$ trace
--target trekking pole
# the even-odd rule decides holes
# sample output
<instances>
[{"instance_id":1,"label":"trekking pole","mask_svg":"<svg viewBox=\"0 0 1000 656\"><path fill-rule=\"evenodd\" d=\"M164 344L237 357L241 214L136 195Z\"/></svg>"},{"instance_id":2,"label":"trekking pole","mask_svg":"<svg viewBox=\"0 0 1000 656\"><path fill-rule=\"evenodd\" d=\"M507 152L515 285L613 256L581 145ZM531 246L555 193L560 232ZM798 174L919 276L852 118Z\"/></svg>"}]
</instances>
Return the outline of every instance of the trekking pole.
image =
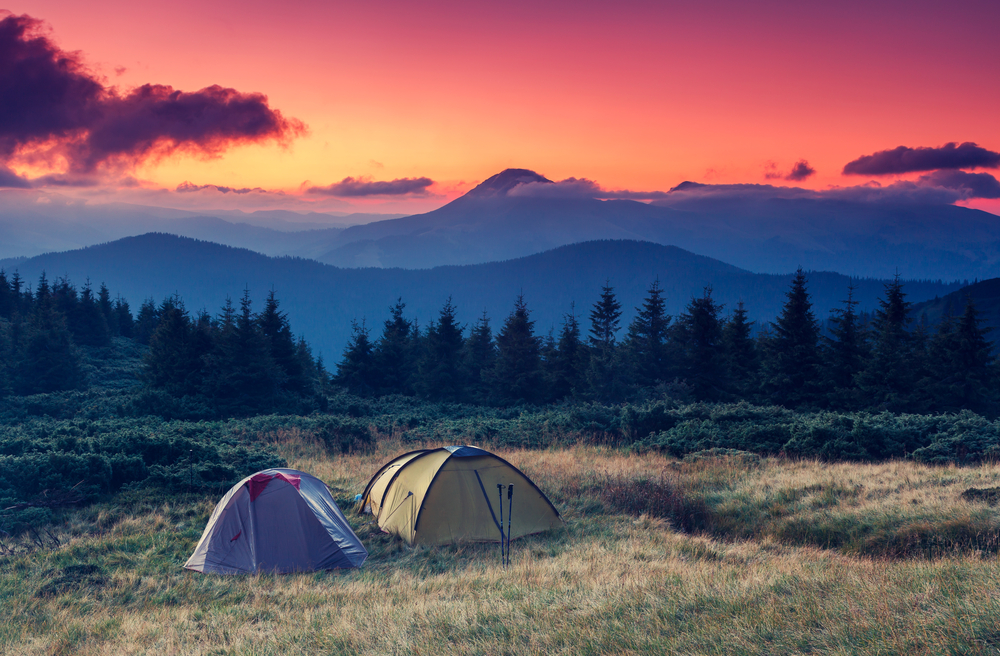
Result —
<instances>
[{"instance_id":1,"label":"trekking pole","mask_svg":"<svg viewBox=\"0 0 1000 656\"><path fill-rule=\"evenodd\" d=\"M503 495L503 485L499 483L497 484L500 510L500 521L499 525L501 541L500 539L501 549L501 561L502 565L506 566L505 549L505 540L503 528L503 509L502 505Z\"/></svg>"},{"instance_id":2,"label":"trekking pole","mask_svg":"<svg viewBox=\"0 0 1000 656\"><path fill-rule=\"evenodd\" d=\"M506 556L508 565L509 565L511 528L512 516L512 504L513 486L512 484L508 486L508 520L507 541Z\"/></svg>"}]
</instances>

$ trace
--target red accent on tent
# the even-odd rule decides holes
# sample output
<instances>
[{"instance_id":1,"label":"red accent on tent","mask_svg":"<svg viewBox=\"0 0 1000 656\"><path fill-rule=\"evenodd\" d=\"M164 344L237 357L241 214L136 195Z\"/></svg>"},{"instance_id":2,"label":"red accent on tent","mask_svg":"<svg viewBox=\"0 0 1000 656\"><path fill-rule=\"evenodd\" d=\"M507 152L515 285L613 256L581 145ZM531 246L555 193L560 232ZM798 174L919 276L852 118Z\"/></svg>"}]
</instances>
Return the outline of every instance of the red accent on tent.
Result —
<instances>
[{"instance_id":1,"label":"red accent on tent","mask_svg":"<svg viewBox=\"0 0 1000 656\"><path fill-rule=\"evenodd\" d=\"M230 542L234 541L240 537L242 533L242 530L241 530L232 538L231 538Z\"/></svg>"},{"instance_id":2,"label":"red accent on tent","mask_svg":"<svg viewBox=\"0 0 1000 656\"><path fill-rule=\"evenodd\" d=\"M294 486L297 490L300 489L300 477L292 475L286 475L281 473L273 474L258 473L252 477L247 483L250 493L250 498L251 502L255 501L258 496L263 492L272 479L278 478Z\"/></svg>"}]
</instances>

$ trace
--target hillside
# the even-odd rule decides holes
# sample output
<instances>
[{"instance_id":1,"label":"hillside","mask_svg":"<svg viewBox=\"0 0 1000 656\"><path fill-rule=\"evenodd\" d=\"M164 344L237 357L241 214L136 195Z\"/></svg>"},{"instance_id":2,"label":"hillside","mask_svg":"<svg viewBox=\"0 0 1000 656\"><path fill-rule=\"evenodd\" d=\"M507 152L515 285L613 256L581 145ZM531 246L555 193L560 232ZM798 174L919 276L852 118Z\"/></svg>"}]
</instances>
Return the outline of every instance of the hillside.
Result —
<instances>
[{"instance_id":1,"label":"hillside","mask_svg":"<svg viewBox=\"0 0 1000 656\"><path fill-rule=\"evenodd\" d=\"M777 197L782 188L759 187L750 195L722 198L681 194L649 204L628 200L606 200L557 194L558 185L530 171L513 168L489 179L465 195L436 210L423 214L350 227L327 240L319 261L346 267L368 266L422 268L453 264L472 264L518 257L577 242L601 239L632 239L672 245L756 272L781 273L801 266L813 270L832 270L855 276L892 277L897 271L905 278L952 280L1000 276L1000 216L957 206L838 200L825 197Z\"/></svg>"},{"instance_id":2,"label":"hillside","mask_svg":"<svg viewBox=\"0 0 1000 656\"><path fill-rule=\"evenodd\" d=\"M573 303L584 322L606 279L615 287L624 310L622 325L627 325L651 282L658 277L665 291L668 313L678 314L691 297L711 285L715 298L729 309L742 298L754 320L769 321L779 313L792 275L759 275L674 247L631 241L599 241L577 244L514 260L477 265L440 267L427 270L379 269L342 269L305 259L269 257L246 250L162 234L147 234L93 247L0 264L33 284L44 270L50 277L67 276L76 283L103 282L130 301L135 312L143 299L179 294L191 310L206 308L214 315L227 296L236 298L248 287L259 308L266 292L274 287L291 322L329 361L338 359L351 333L351 322L364 320L377 335L392 303L401 296L407 305L406 314L424 325L435 318L446 299L451 295L462 323L472 323L486 310L496 330L512 308L515 297L522 291L540 334L558 327ZM836 273L812 273L810 287L818 317L822 318L845 297L850 278ZM954 291L960 286L912 282L905 288L911 300L921 301ZM884 286L878 280L859 280L855 296L863 308L873 308Z\"/></svg>"},{"instance_id":3,"label":"hillside","mask_svg":"<svg viewBox=\"0 0 1000 656\"><path fill-rule=\"evenodd\" d=\"M917 318L925 317L930 324L935 324L944 316L958 317L963 313L968 299L972 299L979 313L984 325L990 328L994 331L991 337L996 339L1000 330L1000 277L977 282L961 289L941 297L915 304L912 309L913 316Z\"/></svg>"}]
</instances>

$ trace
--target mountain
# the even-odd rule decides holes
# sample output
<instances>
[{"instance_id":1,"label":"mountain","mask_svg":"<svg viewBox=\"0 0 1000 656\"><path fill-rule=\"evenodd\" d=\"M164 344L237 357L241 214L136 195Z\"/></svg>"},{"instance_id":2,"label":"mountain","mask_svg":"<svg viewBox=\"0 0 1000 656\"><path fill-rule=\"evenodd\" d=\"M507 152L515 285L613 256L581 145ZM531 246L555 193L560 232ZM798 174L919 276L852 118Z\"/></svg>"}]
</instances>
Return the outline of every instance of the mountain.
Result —
<instances>
[{"instance_id":1,"label":"mountain","mask_svg":"<svg viewBox=\"0 0 1000 656\"><path fill-rule=\"evenodd\" d=\"M166 208L119 203L96 205L65 204L59 205L19 201L13 196L0 194L0 258L35 255L78 248L152 232L160 232L210 241L253 250L269 255L292 255L312 258L327 250L325 244L346 226L376 219L395 218L400 215L300 213L285 211L211 211L200 213Z\"/></svg>"},{"instance_id":2,"label":"mountain","mask_svg":"<svg viewBox=\"0 0 1000 656\"><path fill-rule=\"evenodd\" d=\"M582 196L527 169L510 169L492 177L457 200L429 213L353 226L330 238L318 260L343 267L368 266L422 268L453 264L472 264L518 257L572 243L601 239L632 239L676 246L757 272L784 273L800 266L814 270L833 270L856 276L890 277L898 271L904 278L953 280L1000 276L1000 216L959 206L843 200L832 197L779 198L762 195L761 189L781 190L760 186L753 195L723 198L688 193L668 194L666 199L649 204L627 200L602 200ZM677 188L684 193L703 186L688 183Z\"/></svg>"},{"instance_id":3,"label":"mountain","mask_svg":"<svg viewBox=\"0 0 1000 656\"><path fill-rule=\"evenodd\" d=\"M751 319L772 320L781 309L792 274L757 274L674 247L634 241L597 241L575 244L509 261L418 270L366 268L343 269L300 258L272 258L247 250L163 234L148 234L83 249L0 263L33 284L45 270L51 278L64 275L79 285L89 278L95 286L103 282L130 301L134 313L144 298L160 300L177 292L192 311L205 308L215 315L227 296L236 299L248 288L259 310L268 291L274 288L296 331L304 335L329 361L338 360L351 332L352 321L364 322L377 338L389 308L400 296L407 305L406 314L424 326L436 318L442 305L451 296L461 322L471 325L485 309L496 331L509 313L518 294L523 293L540 335L557 329L573 305L585 328L589 327L588 314L606 280L614 286L624 309L621 325L627 326L650 284L658 278L665 291L668 312L677 315L691 298L711 286L715 298L730 310L739 299L745 300ZM850 278L836 273L810 273L809 278L817 315L821 319L846 296ZM924 300L952 292L959 286L913 281L905 286L911 300ZM856 280L855 296L864 308L873 308L884 287L879 280Z\"/></svg>"}]
</instances>

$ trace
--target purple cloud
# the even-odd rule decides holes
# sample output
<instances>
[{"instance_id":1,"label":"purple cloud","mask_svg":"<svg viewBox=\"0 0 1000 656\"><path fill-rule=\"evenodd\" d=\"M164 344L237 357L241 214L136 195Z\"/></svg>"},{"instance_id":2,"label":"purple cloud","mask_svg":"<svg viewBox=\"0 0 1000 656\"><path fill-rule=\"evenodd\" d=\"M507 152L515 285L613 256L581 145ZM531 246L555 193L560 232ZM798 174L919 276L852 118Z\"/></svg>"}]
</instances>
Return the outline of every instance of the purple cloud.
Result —
<instances>
[{"instance_id":1,"label":"purple cloud","mask_svg":"<svg viewBox=\"0 0 1000 656\"><path fill-rule=\"evenodd\" d=\"M913 148L901 146L891 150L880 151L870 155L862 156L844 166L843 175L871 175L875 176L930 171L941 169L986 168L997 168L1000 164L1000 153L985 149L972 142L957 144L953 142L938 148L925 147Z\"/></svg>"},{"instance_id":2,"label":"purple cloud","mask_svg":"<svg viewBox=\"0 0 1000 656\"><path fill-rule=\"evenodd\" d=\"M785 180L798 182L808 178L816 173L815 169L811 167L805 159L797 161L789 174L785 176Z\"/></svg>"},{"instance_id":3,"label":"purple cloud","mask_svg":"<svg viewBox=\"0 0 1000 656\"><path fill-rule=\"evenodd\" d=\"M286 141L305 132L304 124L269 107L266 96L215 86L193 92L184 92L165 85L148 84L124 93L106 86L83 64L78 54L61 50L43 34L43 23L29 16L9 14L0 19L0 129L0 161L9 162L14 158L52 162L65 161L70 174L90 174L103 167L128 167L148 159L185 151L213 157L232 145L270 140Z\"/></svg>"},{"instance_id":4,"label":"purple cloud","mask_svg":"<svg viewBox=\"0 0 1000 656\"><path fill-rule=\"evenodd\" d=\"M30 188L31 184L30 181L18 175L13 171L6 167L0 164L0 188Z\"/></svg>"},{"instance_id":5,"label":"purple cloud","mask_svg":"<svg viewBox=\"0 0 1000 656\"><path fill-rule=\"evenodd\" d=\"M918 181L926 185L950 189L967 194L967 199L976 198L992 199L1000 198L1000 182L993 175L986 173L971 173L953 170L940 170L921 176Z\"/></svg>"},{"instance_id":6,"label":"purple cloud","mask_svg":"<svg viewBox=\"0 0 1000 656\"><path fill-rule=\"evenodd\" d=\"M309 187L305 193L320 195L342 197L390 196L411 195L427 195L429 186L435 183L428 177L412 178L401 178L388 181L374 181L366 177L346 177L342 181L323 187Z\"/></svg>"},{"instance_id":7,"label":"purple cloud","mask_svg":"<svg viewBox=\"0 0 1000 656\"><path fill-rule=\"evenodd\" d=\"M583 178L578 179L572 177L558 182L542 181L532 181L518 184L507 191L506 195L518 197L567 198L601 198L603 192L596 182Z\"/></svg>"},{"instance_id":8,"label":"purple cloud","mask_svg":"<svg viewBox=\"0 0 1000 656\"><path fill-rule=\"evenodd\" d=\"M175 189L176 192L185 193L190 193L205 190L213 190L224 194L231 193L237 194L260 193L273 193L259 187L251 188L236 188L212 184L198 185L185 181L178 185Z\"/></svg>"}]
</instances>

